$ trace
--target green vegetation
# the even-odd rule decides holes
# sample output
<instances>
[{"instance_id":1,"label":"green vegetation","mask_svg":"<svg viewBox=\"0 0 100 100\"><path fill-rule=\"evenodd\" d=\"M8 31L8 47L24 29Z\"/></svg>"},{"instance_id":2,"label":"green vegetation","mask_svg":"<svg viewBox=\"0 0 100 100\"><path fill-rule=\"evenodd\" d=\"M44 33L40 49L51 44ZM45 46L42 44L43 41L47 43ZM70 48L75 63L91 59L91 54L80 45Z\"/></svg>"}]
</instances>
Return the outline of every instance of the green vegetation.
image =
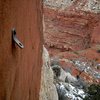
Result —
<instances>
[{"instance_id":1,"label":"green vegetation","mask_svg":"<svg viewBox=\"0 0 100 100\"><path fill-rule=\"evenodd\" d=\"M89 86L87 92L87 96L83 99L86 100L100 100L100 85L93 84Z\"/></svg>"}]
</instances>

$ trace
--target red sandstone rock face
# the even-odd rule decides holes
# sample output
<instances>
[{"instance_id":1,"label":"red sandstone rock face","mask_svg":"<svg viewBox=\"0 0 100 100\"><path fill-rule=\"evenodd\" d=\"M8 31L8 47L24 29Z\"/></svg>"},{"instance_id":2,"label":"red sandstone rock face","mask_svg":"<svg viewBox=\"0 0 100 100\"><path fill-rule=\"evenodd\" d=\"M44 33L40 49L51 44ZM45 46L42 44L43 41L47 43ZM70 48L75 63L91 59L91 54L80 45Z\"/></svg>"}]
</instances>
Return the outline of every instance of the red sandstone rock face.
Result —
<instances>
[{"instance_id":1,"label":"red sandstone rock face","mask_svg":"<svg viewBox=\"0 0 100 100\"><path fill-rule=\"evenodd\" d=\"M45 0L44 11L45 30L44 33L45 43L50 47L52 47L66 51L66 50L70 51L81 50L88 48L91 46L91 43L99 43L100 35L98 38L98 30L100 26L97 25L100 24L99 17L100 19L99 8L100 2L96 0L80 0L82 1L76 0L67 0L69 1L63 0L56 0L56 2L55 2L52 0Z\"/></svg>"},{"instance_id":2,"label":"red sandstone rock face","mask_svg":"<svg viewBox=\"0 0 100 100\"><path fill-rule=\"evenodd\" d=\"M92 43L100 44L100 21L99 24L94 28L91 40Z\"/></svg>"},{"instance_id":3,"label":"red sandstone rock face","mask_svg":"<svg viewBox=\"0 0 100 100\"><path fill-rule=\"evenodd\" d=\"M91 38L93 43L94 41L94 37L91 37L95 35L91 35L98 29L95 28L95 31L94 28L95 27L97 27L96 25L98 24L99 17L100 16L92 13L88 13L81 11L75 12L65 11L67 12L62 12L56 11L52 9L52 10L49 8L44 8L44 14L45 18L44 16L45 26L45 30L44 34L45 42L49 47L52 47L60 49L66 51L66 50L69 51L82 50L90 47L91 45Z\"/></svg>"},{"instance_id":4,"label":"red sandstone rock face","mask_svg":"<svg viewBox=\"0 0 100 100\"><path fill-rule=\"evenodd\" d=\"M51 0L45 0L44 7L44 23L45 21L44 36L45 44L48 49L51 56L56 56L62 59L70 59L68 60L77 59L81 59L81 58L88 61L88 60L91 62L100 63L100 54L97 52L100 48L99 49L100 41L100 35L99 31L100 27L100 1L96 0L56 0L57 1ZM85 73L83 73L82 76L86 81L88 79L90 83L95 82L96 82L100 83L100 80L98 80L94 78L90 75ZM78 69L75 69L72 64L64 62L60 62L63 68L66 69L67 65L69 65L73 70L73 75L77 75L79 73ZM92 67L95 67L94 64ZM98 46L94 46L97 45L98 43ZM96 70L95 68L93 69ZM98 71L100 71L99 69Z\"/></svg>"},{"instance_id":5,"label":"red sandstone rock face","mask_svg":"<svg viewBox=\"0 0 100 100\"><path fill-rule=\"evenodd\" d=\"M41 11L42 5L41 5L42 0L23 0L25 1L19 0L0 0L0 100L39 100L39 96L41 79L42 59L42 45L43 41L42 38L42 32L41 28L42 24L42 18ZM16 35L17 35L19 40L23 43L24 47L24 49L20 49L12 39L12 32L11 32L13 28L16 28Z\"/></svg>"}]
</instances>

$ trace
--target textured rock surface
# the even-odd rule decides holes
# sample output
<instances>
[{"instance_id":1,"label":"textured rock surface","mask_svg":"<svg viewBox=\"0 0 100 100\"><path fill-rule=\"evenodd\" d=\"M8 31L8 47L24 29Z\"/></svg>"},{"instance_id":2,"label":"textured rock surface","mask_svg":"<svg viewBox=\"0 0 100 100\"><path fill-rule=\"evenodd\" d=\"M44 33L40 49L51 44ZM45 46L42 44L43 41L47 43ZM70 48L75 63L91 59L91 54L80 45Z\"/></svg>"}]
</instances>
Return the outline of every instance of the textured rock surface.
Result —
<instances>
[{"instance_id":1,"label":"textured rock surface","mask_svg":"<svg viewBox=\"0 0 100 100\"><path fill-rule=\"evenodd\" d=\"M43 53L43 64L41 76L41 81L42 79L41 83L40 98L39 100L58 100L58 96L56 88L54 84L53 83L53 77L54 79L53 75L54 77L53 72L50 66L49 55L45 47L44 46Z\"/></svg>"},{"instance_id":2,"label":"textured rock surface","mask_svg":"<svg viewBox=\"0 0 100 100\"><path fill-rule=\"evenodd\" d=\"M19 0L0 0L0 100L39 100L40 83L41 77L42 57L42 48L43 42L42 33L42 0L23 0L25 1ZM16 45L17 44L13 41L12 40L12 32L11 32L14 27L16 30L16 34L19 40L23 43L24 47L24 49L20 49L20 47Z\"/></svg>"},{"instance_id":3,"label":"textured rock surface","mask_svg":"<svg viewBox=\"0 0 100 100\"><path fill-rule=\"evenodd\" d=\"M69 9L76 10L91 11L89 12L99 13L100 11L100 1L98 0L44 0L45 5L54 9L63 10Z\"/></svg>"},{"instance_id":4,"label":"textured rock surface","mask_svg":"<svg viewBox=\"0 0 100 100\"><path fill-rule=\"evenodd\" d=\"M44 27L45 25L44 36L45 44L49 51L50 55L50 56L54 57L55 56L60 58L61 59L66 59L70 60L75 59L82 59L86 62L88 62L92 63L91 68L92 66L94 71L95 70L100 73L100 70L95 69L95 64L99 64L100 62L100 31L99 33L100 25L100 1L98 0L44 0ZM60 62L62 66L65 70L69 68L71 68L72 74L76 76L77 75L81 72L76 68L74 67L77 66L72 64L72 63L64 61L60 61ZM97 79L90 75L85 72L83 72L81 76L84 80L88 80L89 83L97 82L100 83L100 79L97 78Z\"/></svg>"},{"instance_id":5,"label":"textured rock surface","mask_svg":"<svg viewBox=\"0 0 100 100\"><path fill-rule=\"evenodd\" d=\"M99 26L97 26L94 28L91 40L92 43L100 44L100 21L98 25Z\"/></svg>"},{"instance_id":6,"label":"textured rock surface","mask_svg":"<svg viewBox=\"0 0 100 100\"><path fill-rule=\"evenodd\" d=\"M80 79L81 80L77 80L77 78L76 78L70 74L70 73L63 70L59 64L58 62L57 64L57 60L55 57L54 59L52 58L51 66L53 70L55 76L54 80L55 78L55 84L57 89L59 100L84 100L80 98L82 97L83 99L85 95L83 88L85 89L87 86L87 84ZM59 76L58 74L59 72Z\"/></svg>"},{"instance_id":7,"label":"textured rock surface","mask_svg":"<svg viewBox=\"0 0 100 100\"><path fill-rule=\"evenodd\" d=\"M56 2L53 0L45 0L44 7L44 13L45 29L44 34L45 42L47 46L52 47L57 49L61 49L63 51L69 51L82 50L91 47L92 44L96 42L96 43L100 43L99 42L100 37L97 36L99 35L98 31L100 27L100 25L98 25L100 22L99 17L100 19L99 11L100 11L98 7L100 2L99 1L89 0L88 1L86 0L79 1L75 0L56 0ZM91 9L94 8L96 9ZM96 5L95 3L96 1ZM62 8L63 6L63 10Z\"/></svg>"},{"instance_id":8,"label":"textured rock surface","mask_svg":"<svg viewBox=\"0 0 100 100\"><path fill-rule=\"evenodd\" d=\"M55 9L63 9L63 10L71 5L75 0L71 1L73 0L44 0L45 5L46 5Z\"/></svg>"},{"instance_id":9,"label":"textured rock surface","mask_svg":"<svg viewBox=\"0 0 100 100\"><path fill-rule=\"evenodd\" d=\"M48 51L53 55L51 56L56 57L54 56L58 57L58 61L61 66L65 71L69 72L73 75L77 77L78 74L84 81L86 81L91 84L94 83L100 83L100 67L97 68L97 67L100 63L100 54L96 51L100 49L100 46L98 45L96 46L94 46L91 48L84 50L72 52L65 52L67 51L63 52L55 50L54 52L54 50L50 51L52 50ZM79 64L78 65L72 62L77 61L78 61ZM99 76L95 77L96 74L94 73L98 73L98 75ZM85 69L87 68L87 71L84 70ZM84 71L82 71L83 69Z\"/></svg>"}]
</instances>

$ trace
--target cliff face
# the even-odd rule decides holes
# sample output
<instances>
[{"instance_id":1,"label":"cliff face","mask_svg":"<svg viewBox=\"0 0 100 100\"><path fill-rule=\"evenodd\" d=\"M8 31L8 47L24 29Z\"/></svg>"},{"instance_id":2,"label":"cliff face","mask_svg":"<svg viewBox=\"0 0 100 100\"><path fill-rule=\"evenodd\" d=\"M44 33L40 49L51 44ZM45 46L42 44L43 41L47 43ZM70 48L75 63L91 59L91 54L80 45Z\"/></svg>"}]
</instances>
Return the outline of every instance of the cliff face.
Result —
<instances>
[{"instance_id":1,"label":"cliff face","mask_svg":"<svg viewBox=\"0 0 100 100\"><path fill-rule=\"evenodd\" d=\"M90 63L90 68L93 67L92 71L93 70L98 72L98 76L100 72L100 71L95 68L99 65L100 61L100 56L99 52L100 48L100 35L99 31L100 27L100 1L98 0L44 0L44 36L45 44L48 49L51 56L53 57L55 56L61 59L61 61L59 61L65 70L68 67L73 69L73 70L72 74L76 76L79 72L80 73L79 69L75 68L76 65L73 66L70 62L66 62L66 60L72 61L73 59L75 62L76 58L79 62L86 63ZM85 72L84 71L82 76L85 80L89 80L92 84L95 80L96 81L100 82L100 78L95 79L92 75L94 72L92 74ZM81 60L82 58L82 62Z\"/></svg>"},{"instance_id":2,"label":"cliff face","mask_svg":"<svg viewBox=\"0 0 100 100\"><path fill-rule=\"evenodd\" d=\"M38 100L58 100L58 96L56 88L54 84L54 75L50 65L50 61L49 54L45 47L43 47L43 64L41 76L41 84L40 95L40 99Z\"/></svg>"},{"instance_id":3,"label":"cliff face","mask_svg":"<svg viewBox=\"0 0 100 100\"><path fill-rule=\"evenodd\" d=\"M39 100L40 82L41 78L42 58L42 47L43 43L42 32L42 0L23 0L25 1L19 0L0 0L0 100ZM12 31L14 27L16 30L17 39L14 40L17 42L17 46L16 43L13 41L12 36ZM24 47L25 48L21 49L22 45L18 40L19 40L23 43Z\"/></svg>"},{"instance_id":4,"label":"cliff face","mask_svg":"<svg viewBox=\"0 0 100 100\"><path fill-rule=\"evenodd\" d=\"M98 30L100 27L100 25L97 25L100 23L99 20L100 16L99 13L100 9L99 11L100 2L99 1L89 0L55 0L57 1L51 0L45 0L44 3L44 15L45 27L46 29L44 33L45 41L45 42L49 47L53 47L58 49L72 51L78 50L82 50L88 48L94 43L99 43L100 36L99 35ZM97 39L95 38L98 37Z\"/></svg>"}]
</instances>

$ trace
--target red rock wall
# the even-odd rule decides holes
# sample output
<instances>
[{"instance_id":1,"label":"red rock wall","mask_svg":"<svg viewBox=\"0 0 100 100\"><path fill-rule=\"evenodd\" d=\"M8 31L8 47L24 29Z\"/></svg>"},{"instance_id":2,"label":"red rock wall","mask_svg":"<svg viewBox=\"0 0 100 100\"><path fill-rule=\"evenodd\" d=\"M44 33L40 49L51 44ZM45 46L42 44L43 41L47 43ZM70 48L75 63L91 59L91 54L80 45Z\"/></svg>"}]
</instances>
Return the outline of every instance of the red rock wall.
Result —
<instances>
[{"instance_id":1,"label":"red rock wall","mask_svg":"<svg viewBox=\"0 0 100 100\"><path fill-rule=\"evenodd\" d=\"M83 11L79 12L58 12L54 10L50 10L49 8L44 8L45 22L45 29L46 29L44 33L46 44L50 46L51 47L60 48L58 49L73 50L71 51L76 50L80 50L88 48L91 46L91 36L93 39L92 35L94 30L93 30L96 25L97 25L99 16L95 14L82 12Z\"/></svg>"},{"instance_id":2,"label":"red rock wall","mask_svg":"<svg viewBox=\"0 0 100 100\"><path fill-rule=\"evenodd\" d=\"M99 25L98 27L99 22L100 14L95 13L91 11L86 11L82 10L87 3L87 1L76 1L72 5L67 8L63 10L57 9L59 8L54 9L53 7L49 5L49 7L45 5L44 6L44 13L45 29L44 36L46 45L50 47L51 47L65 51L67 50L68 51L83 50L87 48L91 47L92 43L99 42L100 37L97 37L97 40L96 37L98 33ZM78 7L78 4L82 4L81 3L83 4L81 8Z\"/></svg>"},{"instance_id":3,"label":"red rock wall","mask_svg":"<svg viewBox=\"0 0 100 100\"><path fill-rule=\"evenodd\" d=\"M40 83L41 75L42 57L41 59L42 53L42 11L42 4L41 0L0 0L0 100L39 100ZM12 28L16 28L17 36L19 39L24 45L25 46L24 49L20 49L18 46L13 44L12 41L12 34L11 32Z\"/></svg>"},{"instance_id":4,"label":"red rock wall","mask_svg":"<svg viewBox=\"0 0 100 100\"><path fill-rule=\"evenodd\" d=\"M100 44L100 21L99 21L97 26L95 27L94 28L92 35L91 42L96 44Z\"/></svg>"},{"instance_id":5,"label":"red rock wall","mask_svg":"<svg viewBox=\"0 0 100 100\"><path fill-rule=\"evenodd\" d=\"M99 73L100 71L100 70L95 68L97 63L98 65L100 62L100 31L99 33L100 25L100 1L98 0L56 0L56 3L55 0L45 0L44 7L44 36L45 44L49 51L51 57L56 57L59 59L63 59L71 61L77 59L79 60L82 59L87 62L89 62L93 64L93 65L89 66L93 68L92 70L94 70ZM83 80L85 80L90 83L100 83L100 79L92 77L94 76L92 75L90 75L84 72L83 73L81 76ZM73 68L72 65L70 62L64 62L62 63L60 62L63 69L72 68L73 73L71 73L75 76L77 76L80 71L78 70L80 69L75 69L76 64Z\"/></svg>"}]
</instances>

